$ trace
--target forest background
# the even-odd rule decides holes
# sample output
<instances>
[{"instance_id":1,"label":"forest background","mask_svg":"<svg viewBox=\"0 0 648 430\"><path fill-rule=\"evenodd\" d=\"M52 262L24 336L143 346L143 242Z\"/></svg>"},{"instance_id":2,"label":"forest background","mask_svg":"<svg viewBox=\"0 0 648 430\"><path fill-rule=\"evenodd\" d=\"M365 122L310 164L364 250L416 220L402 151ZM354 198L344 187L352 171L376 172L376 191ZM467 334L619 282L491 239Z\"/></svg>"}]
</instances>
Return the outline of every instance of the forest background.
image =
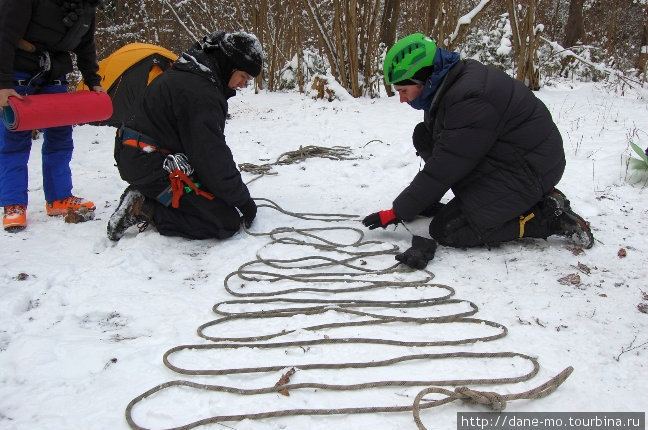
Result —
<instances>
[{"instance_id":1,"label":"forest background","mask_svg":"<svg viewBox=\"0 0 648 430\"><path fill-rule=\"evenodd\" d=\"M257 0L253 2L228 2L212 0L105 0L97 13L97 43L99 60L127 43L144 42L159 45L179 54L205 35L217 30L250 32L258 37L264 49L265 61L263 72L255 81L255 88L271 91L288 90L308 91L317 90L319 97L335 98L334 84L339 84L353 97L377 97L381 94L393 95L391 88L385 87L382 75L382 61L386 51L397 39L414 32L421 32L434 38L439 46L501 68L535 90L557 78L569 78L581 81L602 81L622 93L629 87L644 86L647 78L648 50L648 0L271 0Z\"/></svg>"}]
</instances>

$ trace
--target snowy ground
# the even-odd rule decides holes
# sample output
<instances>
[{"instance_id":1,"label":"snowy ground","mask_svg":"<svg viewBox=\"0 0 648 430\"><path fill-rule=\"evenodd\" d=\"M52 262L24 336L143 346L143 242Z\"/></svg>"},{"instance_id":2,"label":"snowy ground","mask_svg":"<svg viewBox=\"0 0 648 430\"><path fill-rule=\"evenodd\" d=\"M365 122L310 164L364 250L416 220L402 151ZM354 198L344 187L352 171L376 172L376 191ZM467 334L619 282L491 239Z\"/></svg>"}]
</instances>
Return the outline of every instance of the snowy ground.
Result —
<instances>
[{"instance_id":1,"label":"snowy ground","mask_svg":"<svg viewBox=\"0 0 648 430\"><path fill-rule=\"evenodd\" d=\"M345 258L336 252L272 241L268 236L240 233L228 241L194 241L162 237L153 228L139 234L134 227L118 244L107 241L104 228L125 185L120 179L112 157L114 129L106 127L76 126L73 168L76 194L96 201L96 220L76 225L45 216L40 173L40 143L36 140L30 164L29 228L18 234L0 233L0 429L128 429L124 410L132 399L157 385L177 379L238 388L272 387L294 364L364 362L416 354L509 352L537 358L540 372L526 382L468 386L509 395L536 387L571 365L575 370L558 390L544 399L509 401L506 411L550 412L589 411L646 412L645 388L648 384L648 259L648 173L627 168L630 140L648 147L648 104L633 95L610 95L587 83L543 88L537 95L547 103L564 136L568 165L559 188L569 196L574 209L591 222L597 241L592 249L580 252L562 238L519 241L494 248L463 250L440 248L428 268L435 278L422 288L385 287L359 293L289 293L281 298L401 300L439 297L453 290L458 303L409 309L362 308L373 313L417 317L440 316L469 311L471 302L480 309L471 318L495 322L509 329L507 335L495 340L449 346L415 346L340 344L267 348L189 349L170 355L169 362L191 370L275 366L281 369L263 373L204 376L182 375L164 366L162 355L174 346L212 343L196 334L198 327L219 317L212 312L213 304L238 298L224 289L224 278L255 257L293 259L316 255ZM299 219L262 206L250 232L263 234L280 227L361 227L360 217L387 207L420 168L409 139L421 114L391 98L319 102L297 94L256 94L249 89L231 100L226 136L238 163L273 163L280 154L308 145L350 147L355 160L310 159L298 164L274 166L277 175L262 177L248 184L254 198L268 198L292 213L356 214L358 218L340 223ZM336 392L318 389L290 389L290 397L276 393L244 397L186 387L166 389L135 405L132 419L142 428L167 429L210 417L277 410L410 405L423 386ZM501 327L480 323L419 324L403 321L381 325L304 330L311 325L367 319L330 308L317 314L277 318L233 318L204 330L207 336L239 338L295 330L269 342L343 338L379 338L406 341L443 341L499 335ZM505 358L460 358L421 360L366 370L298 370L289 383L315 382L338 384L404 379L435 381L517 377L532 371L531 361L516 356ZM207 428L264 429L415 429L411 412L331 416L308 416L224 422ZM365 232L364 240L381 241L360 248L370 250L407 249L412 234L427 235L427 220L419 219L402 228ZM247 281L235 276L227 284L237 295L309 287L335 289L354 287L357 283L301 283L294 281ZM455 402L423 411L421 417L427 428L455 429L457 411L486 411L483 407ZM395 262L390 254L354 260L354 266L385 270ZM412 281L426 274L403 271L365 276L382 282ZM347 246L358 239L358 232L348 229L317 232ZM250 303L225 305L227 311L239 312L290 306L284 302L264 305ZM356 269L339 266L320 270L346 273L337 277L349 280ZM294 273L300 270L255 265L254 271ZM244 172L246 183L258 176Z\"/></svg>"}]
</instances>

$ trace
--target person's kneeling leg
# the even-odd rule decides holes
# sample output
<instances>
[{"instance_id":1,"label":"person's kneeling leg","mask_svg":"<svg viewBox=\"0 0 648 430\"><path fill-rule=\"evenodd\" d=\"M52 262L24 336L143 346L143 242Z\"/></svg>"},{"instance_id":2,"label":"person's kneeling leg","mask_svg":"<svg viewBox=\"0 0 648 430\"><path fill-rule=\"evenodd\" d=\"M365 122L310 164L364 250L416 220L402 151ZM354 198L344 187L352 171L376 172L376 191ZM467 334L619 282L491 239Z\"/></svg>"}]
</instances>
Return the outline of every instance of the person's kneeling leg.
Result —
<instances>
[{"instance_id":1,"label":"person's kneeling leg","mask_svg":"<svg viewBox=\"0 0 648 430\"><path fill-rule=\"evenodd\" d=\"M168 236L178 236L193 239L208 239L212 238L221 239L229 238L239 231L241 223L239 214L235 208L228 205L217 197L212 200L190 193L183 196L180 201L180 207L176 209L158 204L154 216L155 226L160 234Z\"/></svg>"},{"instance_id":2,"label":"person's kneeling leg","mask_svg":"<svg viewBox=\"0 0 648 430\"><path fill-rule=\"evenodd\" d=\"M457 199L453 199L441 209L432 220L430 224L429 231L432 238L442 245L460 248L465 248L483 245L484 241L471 225L461 209Z\"/></svg>"}]
</instances>

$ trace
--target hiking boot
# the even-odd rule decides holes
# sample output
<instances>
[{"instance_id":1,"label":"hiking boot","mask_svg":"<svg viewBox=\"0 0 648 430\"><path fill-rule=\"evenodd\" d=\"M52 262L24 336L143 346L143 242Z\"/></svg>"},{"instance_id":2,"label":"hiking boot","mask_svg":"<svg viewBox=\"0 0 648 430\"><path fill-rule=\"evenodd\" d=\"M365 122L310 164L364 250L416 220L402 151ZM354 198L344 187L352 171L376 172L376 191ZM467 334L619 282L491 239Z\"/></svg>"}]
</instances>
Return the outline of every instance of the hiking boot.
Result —
<instances>
[{"instance_id":1,"label":"hiking boot","mask_svg":"<svg viewBox=\"0 0 648 430\"><path fill-rule=\"evenodd\" d=\"M585 249L590 249L594 244L594 237L591 231L589 223L586 221L579 215L570 210L566 210L558 217L559 225L559 231L555 233L570 238L579 246Z\"/></svg>"},{"instance_id":2,"label":"hiking boot","mask_svg":"<svg viewBox=\"0 0 648 430\"><path fill-rule=\"evenodd\" d=\"M555 188L545 196L543 201L545 209L556 217L560 216L564 212L565 208L571 209L570 207L570 203L567 199L564 193L559 190Z\"/></svg>"},{"instance_id":3,"label":"hiking boot","mask_svg":"<svg viewBox=\"0 0 648 430\"><path fill-rule=\"evenodd\" d=\"M571 238L576 245L589 250L594 245L594 237L588 222L584 220L581 216L572 211L569 201L563 193L554 188L551 192L546 195L544 201L545 210L550 211L555 218L553 222L553 234L560 235Z\"/></svg>"},{"instance_id":4,"label":"hiking boot","mask_svg":"<svg viewBox=\"0 0 648 430\"><path fill-rule=\"evenodd\" d=\"M46 213L50 216L54 216L67 215L70 210L74 212L81 210L89 212L96 210L93 202L75 196L71 196L64 199L58 200L51 202L46 202Z\"/></svg>"},{"instance_id":5,"label":"hiking boot","mask_svg":"<svg viewBox=\"0 0 648 430\"><path fill-rule=\"evenodd\" d=\"M27 224L26 219L26 205L9 205L4 207L3 226L5 231L13 233L21 231L25 229Z\"/></svg>"},{"instance_id":6,"label":"hiking boot","mask_svg":"<svg viewBox=\"0 0 648 430\"><path fill-rule=\"evenodd\" d=\"M128 228L135 225L142 224L139 228L140 232L145 230L150 222L152 224L153 208L152 203L140 192L130 186L128 186L122 195L118 206L114 213L110 217L107 228L107 235L110 240L115 241L120 240Z\"/></svg>"}]
</instances>

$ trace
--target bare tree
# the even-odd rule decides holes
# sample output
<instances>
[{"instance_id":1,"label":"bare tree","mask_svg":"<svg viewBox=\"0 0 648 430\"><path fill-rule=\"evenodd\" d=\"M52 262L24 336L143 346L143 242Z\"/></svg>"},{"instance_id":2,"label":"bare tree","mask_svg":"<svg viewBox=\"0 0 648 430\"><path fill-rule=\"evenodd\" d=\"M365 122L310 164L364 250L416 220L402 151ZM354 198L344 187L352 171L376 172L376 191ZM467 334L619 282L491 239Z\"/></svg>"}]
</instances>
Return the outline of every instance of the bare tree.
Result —
<instances>
[{"instance_id":1,"label":"bare tree","mask_svg":"<svg viewBox=\"0 0 648 430\"><path fill-rule=\"evenodd\" d=\"M401 6L401 2L398 0L385 0L383 3L383 8L379 30L380 34L379 40L386 45L389 46L393 45L395 41Z\"/></svg>"},{"instance_id":2,"label":"bare tree","mask_svg":"<svg viewBox=\"0 0 648 430\"><path fill-rule=\"evenodd\" d=\"M543 0L537 11L537 16L538 22L542 22L545 28L544 32L555 40L565 40L566 20L569 14L568 9L570 5L566 0Z\"/></svg>"},{"instance_id":3,"label":"bare tree","mask_svg":"<svg viewBox=\"0 0 648 430\"><path fill-rule=\"evenodd\" d=\"M583 12L583 4L584 0L570 0L569 11L566 28L565 29L565 36L563 40L563 45L569 49L579 43L585 43L585 34ZM574 61L573 57L564 57L561 61L561 74L565 73L565 68Z\"/></svg>"},{"instance_id":4,"label":"bare tree","mask_svg":"<svg viewBox=\"0 0 648 430\"><path fill-rule=\"evenodd\" d=\"M363 94L373 96L371 90L377 70L375 58L379 55L378 34L388 34L389 28L382 33L377 28L376 23L380 21L389 24L389 18L382 20L379 14L386 9L379 8L381 0L325 0L318 2L314 0L302 0L311 22L320 42L319 46L324 52L330 64L331 72L336 80L355 98ZM395 4L390 11L398 10Z\"/></svg>"},{"instance_id":5,"label":"bare tree","mask_svg":"<svg viewBox=\"0 0 648 430\"><path fill-rule=\"evenodd\" d=\"M451 50L458 50L470 40L469 36L475 29L485 33L507 12L511 24L515 77L535 89L539 87L538 40L542 38L550 43L560 40L567 48L586 39L591 47L588 55L580 59L627 69L639 67L645 73L648 54L646 40L648 7L643 0L484 0L264 0L245 3L223 2L215 0L104 0L104 6L97 14L97 42L99 58L103 58L125 44L133 42L153 43L179 53L203 36L216 30L253 32L258 37L264 49L265 61L262 75L255 81L257 89L266 86L271 92L283 87L282 73L290 68L300 91L304 91L307 79L304 52L317 52L318 59L326 58L331 75L354 97L378 95L384 82L380 69L385 50L392 46L397 38L415 32L421 32L434 38L439 46ZM391 88L386 86L387 93L391 95Z\"/></svg>"},{"instance_id":6,"label":"bare tree","mask_svg":"<svg viewBox=\"0 0 648 430\"><path fill-rule=\"evenodd\" d=\"M516 79L520 80L533 90L537 90L540 88L539 75L539 71L537 67L537 50L541 33L541 27L536 24L535 14L536 12L536 0L525 0L526 5L517 4L516 0L508 0L509 16L513 35L512 39L517 64Z\"/></svg>"},{"instance_id":7,"label":"bare tree","mask_svg":"<svg viewBox=\"0 0 648 430\"><path fill-rule=\"evenodd\" d=\"M640 45L640 51L638 63L638 69L639 73L643 73L643 77L644 83L648 78L648 24L644 24L641 44Z\"/></svg>"},{"instance_id":8,"label":"bare tree","mask_svg":"<svg viewBox=\"0 0 648 430\"><path fill-rule=\"evenodd\" d=\"M565 29L565 36L563 40L563 46L570 47L579 42L585 43L585 34L583 12L583 6L584 0L570 0L569 7L569 11L566 28Z\"/></svg>"},{"instance_id":9,"label":"bare tree","mask_svg":"<svg viewBox=\"0 0 648 430\"><path fill-rule=\"evenodd\" d=\"M379 43L382 43L385 48L392 46L395 42L396 38L396 33L400 11L401 2L398 0L385 0L383 6L383 10L381 19ZM394 95L391 86L385 84L385 88L388 96Z\"/></svg>"},{"instance_id":10,"label":"bare tree","mask_svg":"<svg viewBox=\"0 0 648 430\"><path fill-rule=\"evenodd\" d=\"M410 34L416 32L421 32L435 39L438 46L448 49L454 49L462 42L470 27L474 25L482 15L497 0L420 0L403 2L401 7L402 11L400 29L403 34Z\"/></svg>"},{"instance_id":11,"label":"bare tree","mask_svg":"<svg viewBox=\"0 0 648 430\"><path fill-rule=\"evenodd\" d=\"M246 23L245 27L258 38L262 46L267 46L266 39L273 39L273 36L277 36L268 28L268 0L259 0L255 2L236 2L232 3L239 17L241 23ZM264 74L263 70L255 79L255 92L263 88ZM269 44L273 50L271 57L272 62L270 66L274 70L276 66L277 56L277 46L273 44ZM270 80L274 86L274 72Z\"/></svg>"},{"instance_id":12,"label":"bare tree","mask_svg":"<svg viewBox=\"0 0 648 430\"><path fill-rule=\"evenodd\" d=\"M467 14L457 19L455 29L445 38L444 42L448 49L452 50L461 42L468 32L470 28L486 11L490 5L495 2L492 0L481 0L480 3Z\"/></svg>"}]
</instances>

